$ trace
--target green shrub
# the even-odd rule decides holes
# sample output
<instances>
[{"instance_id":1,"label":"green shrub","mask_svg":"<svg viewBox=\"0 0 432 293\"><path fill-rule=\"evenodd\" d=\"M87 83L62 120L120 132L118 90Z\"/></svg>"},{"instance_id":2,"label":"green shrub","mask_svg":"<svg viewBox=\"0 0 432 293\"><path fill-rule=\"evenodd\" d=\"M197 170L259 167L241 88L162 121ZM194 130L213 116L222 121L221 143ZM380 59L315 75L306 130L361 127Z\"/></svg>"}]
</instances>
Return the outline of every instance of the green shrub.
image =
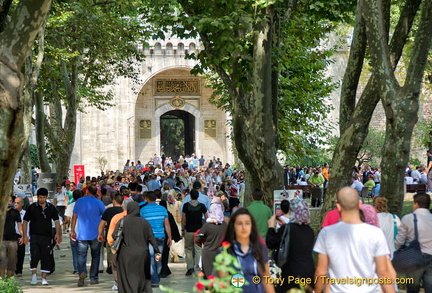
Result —
<instances>
[{"instance_id":1,"label":"green shrub","mask_svg":"<svg viewBox=\"0 0 432 293\"><path fill-rule=\"evenodd\" d=\"M12 277L13 278L9 278L3 279L5 278L0 278L0 292L5 293L23 293L23 291L21 287L17 281Z\"/></svg>"}]
</instances>

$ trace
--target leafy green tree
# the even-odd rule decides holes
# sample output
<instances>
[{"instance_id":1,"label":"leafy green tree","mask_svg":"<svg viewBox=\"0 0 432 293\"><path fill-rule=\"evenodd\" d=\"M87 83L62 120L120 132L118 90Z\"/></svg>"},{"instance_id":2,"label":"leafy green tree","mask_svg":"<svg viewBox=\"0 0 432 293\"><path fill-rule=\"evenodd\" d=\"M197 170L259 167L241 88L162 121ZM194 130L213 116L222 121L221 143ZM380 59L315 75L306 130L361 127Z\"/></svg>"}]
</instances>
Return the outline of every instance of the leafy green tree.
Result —
<instances>
[{"instance_id":1,"label":"leafy green tree","mask_svg":"<svg viewBox=\"0 0 432 293\"><path fill-rule=\"evenodd\" d=\"M417 119L420 88L423 76L432 34L431 1L411 0L404 1L370 0L358 0L353 38L348 64L343 81L340 108L340 129L341 137L337 145L333 159L333 171L328 192L328 196L321 214L331 209L336 192L350 176L350 170L367 135L369 123L377 103L382 100L386 115L386 133L384 146L382 150L382 181L381 194L389 198L389 207L392 212L401 211L403 200L403 183L404 169L408 161L412 131ZM408 67L404 81L405 85L400 85L394 73L410 36L414 39ZM371 75L360 97L356 102L359 80L366 60L366 51L370 56ZM390 12L400 10L398 14L395 27L391 27L391 19L396 16ZM416 31L412 32L413 22L419 23Z\"/></svg>"},{"instance_id":2,"label":"leafy green tree","mask_svg":"<svg viewBox=\"0 0 432 293\"><path fill-rule=\"evenodd\" d=\"M319 40L330 27L330 22L326 26L321 20L341 17L341 12L348 8L350 1L331 1L326 8L323 2L310 1L205 1L155 1L147 0L144 6L152 9L147 15L149 21L157 27L168 30L181 37L199 35L205 48L202 52L193 53L191 57L199 59L200 63L192 72L199 74L211 72L213 82L216 86L218 97L217 102L231 112L232 118L233 137L239 158L247 170L248 188L261 188L265 193L264 202L271 204L274 190L283 187L282 168L276 159L276 152L280 147L287 152L307 151L306 142L317 142L320 138L311 133L324 130L318 122L328 113L328 108L323 106L323 101L332 87L328 80L321 78L328 52L318 52Z\"/></svg>"},{"instance_id":3,"label":"leafy green tree","mask_svg":"<svg viewBox=\"0 0 432 293\"><path fill-rule=\"evenodd\" d=\"M51 0L18 1L16 6L12 8L13 0L0 1L1 8L0 13L0 167L0 243L3 238L4 224L8 199L12 191L13 179L20 159L27 144L30 129L25 125L30 125L31 113L31 101L23 95L24 77L21 71L25 61L29 54L34 41L41 28L49 9Z\"/></svg>"},{"instance_id":4,"label":"leafy green tree","mask_svg":"<svg viewBox=\"0 0 432 293\"><path fill-rule=\"evenodd\" d=\"M414 132L416 137L418 141L421 146L426 148L427 149L432 149L432 120L426 119L422 118L424 119L419 119L419 121L416 126L416 130Z\"/></svg>"},{"instance_id":5,"label":"leafy green tree","mask_svg":"<svg viewBox=\"0 0 432 293\"><path fill-rule=\"evenodd\" d=\"M46 28L44 58L37 87L35 91L36 109L36 118L34 122L37 130L39 157L42 164L42 171L50 172L47 155L55 162L57 176L59 181L67 174L75 139L77 112L82 110L82 105L88 105L103 109L110 106L112 93L107 86L111 85L117 76L127 76L135 78L137 72L135 64L141 60L142 56L136 49L134 45L145 37L147 29L142 23L138 14L136 1L106 1L81 0L77 1L55 1ZM48 106L48 115L45 116L44 105ZM49 149L45 148L48 142Z\"/></svg>"},{"instance_id":6,"label":"leafy green tree","mask_svg":"<svg viewBox=\"0 0 432 293\"><path fill-rule=\"evenodd\" d=\"M32 144L30 144L29 147L30 156L31 160L31 165L36 168L40 168L40 165L37 152L37 148L36 145Z\"/></svg>"},{"instance_id":7,"label":"leafy green tree","mask_svg":"<svg viewBox=\"0 0 432 293\"><path fill-rule=\"evenodd\" d=\"M324 157L325 147L328 143L327 139L334 127L327 118L333 107L328 95L336 88L336 84L332 83L331 77L325 76L326 70L331 62L335 47L326 49L325 40L333 28L331 21L321 19L315 15L311 15L310 11L300 6L291 15L290 21L282 23L281 28L285 36L281 39L281 49L278 55L280 71L278 96L278 132L280 139L279 149L284 150L289 158L293 156L301 159Z\"/></svg>"},{"instance_id":8,"label":"leafy green tree","mask_svg":"<svg viewBox=\"0 0 432 293\"><path fill-rule=\"evenodd\" d=\"M384 144L385 138L385 131L375 130L377 129L370 128L366 138L362 145L356 160L357 162L357 166L361 166L363 163L368 162L372 166L377 166L380 164L382 155L381 154L382 148Z\"/></svg>"}]
</instances>

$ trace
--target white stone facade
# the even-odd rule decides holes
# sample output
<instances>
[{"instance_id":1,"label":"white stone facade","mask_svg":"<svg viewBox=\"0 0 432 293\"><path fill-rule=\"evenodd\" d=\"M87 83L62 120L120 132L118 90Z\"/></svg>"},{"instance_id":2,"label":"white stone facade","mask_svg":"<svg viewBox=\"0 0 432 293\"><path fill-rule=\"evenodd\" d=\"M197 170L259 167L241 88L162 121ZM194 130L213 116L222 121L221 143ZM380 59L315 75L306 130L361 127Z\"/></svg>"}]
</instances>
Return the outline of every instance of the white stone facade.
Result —
<instances>
[{"instance_id":1,"label":"white stone facade","mask_svg":"<svg viewBox=\"0 0 432 293\"><path fill-rule=\"evenodd\" d=\"M122 168L128 158L135 163L139 160L145 164L155 153L161 156L160 123L160 117L167 112L174 110L185 111L195 117L194 129L195 135L194 152L199 158L202 154L206 159L215 156L226 162L233 163L232 145L229 138L230 132L227 122L228 118L227 114L208 101L214 90L205 87L203 79L190 74L190 70L198 63L194 60L186 60L184 55L201 49L201 45L198 39L191 39L185 40L167 37L165 41L158 40L149 42L149 47L138 45L138 50L147 57L141 64L137 64L139 73L139 81L123 77L118 78L115 85L111 88L114 94L111 108L104 111L88 107L78 117L76 139L71 161L71 169L75 165L85 165L86 175L96 175L101 172L97 157L104 157L109 160L105 169L116 170ZM199 86L199 91L192 93L157 93L155 84L159 80L195 80ZM140 124L142 120L151 121L151 138L145 139L140 139ZM216 121L216 137L210 137L204 133L204 120L211 121ZM179 108L171 106L170 101L176 96L185 104Z\"/></svg>"}]
</instances>

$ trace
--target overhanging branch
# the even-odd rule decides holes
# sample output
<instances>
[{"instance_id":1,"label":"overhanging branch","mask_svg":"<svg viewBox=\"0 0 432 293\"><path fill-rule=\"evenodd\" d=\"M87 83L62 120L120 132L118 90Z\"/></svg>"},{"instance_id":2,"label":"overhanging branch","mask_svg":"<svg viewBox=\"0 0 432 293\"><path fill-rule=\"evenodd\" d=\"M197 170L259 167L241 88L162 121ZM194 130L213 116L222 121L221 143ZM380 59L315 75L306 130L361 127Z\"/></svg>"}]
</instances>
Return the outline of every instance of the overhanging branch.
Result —
<instances>
[{"instance_id":1,"label":"overhanging branch","mask_svg":"<svg viewBox=\"0 0 432 293\"><path fill-rule=\"evenodd\" d=\"M354 111L359 80L361 75L366 50L367 42L365 23L362 13L364 6L364 0L360 0L357 5L353 37L348 62L343 79L341 93L340 116L339 114L340 128L340 134L345 130Z\"/></svg>"},{"instance_id":2,"label":"overhanging branch","mask_svg":"<svg viewBox=\"0 0 432 293\"><path fill-rule=\"evenodd\" d=\"M0 40L12 40L14 41L0 43L0 49L1 55L9 59L9 62L16 65L17 68L21 68L30 51L35 38L39 31L51 4L51 0L33 0L31 1L19 1L17 8L15 12L14 16L8 24L0 34Z\"/></svg>"},{"instance_id":3,"label":"overhanging branch","mask_svg":"<svg viewBox=\"0 0 432 293\"><path fill-rule=\"evenodd\" d=\"M365 0L365 8L363 11L363 15L366 21L368 43L370 47L373 70L380 81L379 85L382 93L390 94L395 89L399 88L399 84L395 77L390 58L390 51L387 42L389 36L385 34L386 30L384 20L382 0Z\"/></svg>"},{"instance_id":4,"label":"overhanging branch","mask_svg":"<svg viewBox=\"0 0 432 293\"><path fill-rule=\"evenodd\" d=\"M399 19L394 31L390 44L390 60L392 64L394 71L402 54L403 49L406 43L407 39L412 27L415 17L422 1L423 0L406 0L405 4L402 9Z\"/></svg>"},{"instance_id":5,"label":"overhanging branch","mask_svg":"<svg viewBox=\"0 0 432 293\"><path fill-rule=\"evenodd\" d=\"M421 11L420 23L417 32L415 40L414 47L411 58L407 73L406 83L405 86L409 88L413 91L418 92L421 84L425 66L427 61L432 35L432 5L431 0L425 0Z\"/></svg>"}]
</instances>

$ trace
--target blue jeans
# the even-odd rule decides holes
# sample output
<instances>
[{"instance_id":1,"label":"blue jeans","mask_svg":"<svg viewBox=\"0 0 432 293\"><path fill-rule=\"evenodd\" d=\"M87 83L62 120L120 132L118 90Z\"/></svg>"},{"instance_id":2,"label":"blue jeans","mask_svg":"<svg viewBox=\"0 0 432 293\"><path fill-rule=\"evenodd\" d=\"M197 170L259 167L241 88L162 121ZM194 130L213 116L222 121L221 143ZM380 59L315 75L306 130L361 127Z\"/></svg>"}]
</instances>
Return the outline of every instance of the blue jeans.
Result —
<instances>
[{"instance_id":1,"label":"blue jeans","mask_svg":"<svg viewBox=\"0 0 432 293\"><path fill-rule=\"evenodd\" d=\"M73 263L73 267L75 272L78 272L78 242L76 241L70 240L70 244L72 253Z\"/></svg>"},{"instance_id":2,"label":"blue jeans","mask_svg":"<svg viewBox=\"0 0 432 293\"><path fill-rule=\"evenodd\" d=\"M432 255L430 255L424 254L425 259L426 261L426 265L422 268L406 274L407 279L408 278L413 278L414 280L414 284L407 284L407 293L418 293L420 290L420 281L423 280L423 285L425 293L432 292Z\"/></svg>"},{"instance_id":3,"label":"blue jeans","mask_svg":"<svg viewBox=\"0 0 432 293\"><path fill-rule=\"evenodd\" d=\"M90 245L91 253L91 258L92 256L90 271L90 281L94 281L98 280L99 266L101 246L101 242L96 239L92 240L77 240L78 246L78 273L80 274L84 271L87 275L87 269L86 265L88 248Z\"/></svg>"},{"instance_id":4,"label":"blue jeans","mask_svg":"<svg viewBox=\"0 0 432 293\"><path fill-rule=\"evenodd\" d=\"M380 193L380 185L379 183L375 185L374 192L374 197L378 197Z\"/></svg>"},{"instance_id":5,"label":"blue jeans","mask_svg":"<svg viewBox=\"0 0 432 293\"><path fill-rule=\"evenodd\" d=\"M156 262L155 259L155 252L153 246L150 244L148 245L151 263L151 283L155 285L160 283L160 271L161 273L162 264L161 260ZM160 252L162 255L165 238L156 238L156 241Z\"/></svg>"}]
</instances>

